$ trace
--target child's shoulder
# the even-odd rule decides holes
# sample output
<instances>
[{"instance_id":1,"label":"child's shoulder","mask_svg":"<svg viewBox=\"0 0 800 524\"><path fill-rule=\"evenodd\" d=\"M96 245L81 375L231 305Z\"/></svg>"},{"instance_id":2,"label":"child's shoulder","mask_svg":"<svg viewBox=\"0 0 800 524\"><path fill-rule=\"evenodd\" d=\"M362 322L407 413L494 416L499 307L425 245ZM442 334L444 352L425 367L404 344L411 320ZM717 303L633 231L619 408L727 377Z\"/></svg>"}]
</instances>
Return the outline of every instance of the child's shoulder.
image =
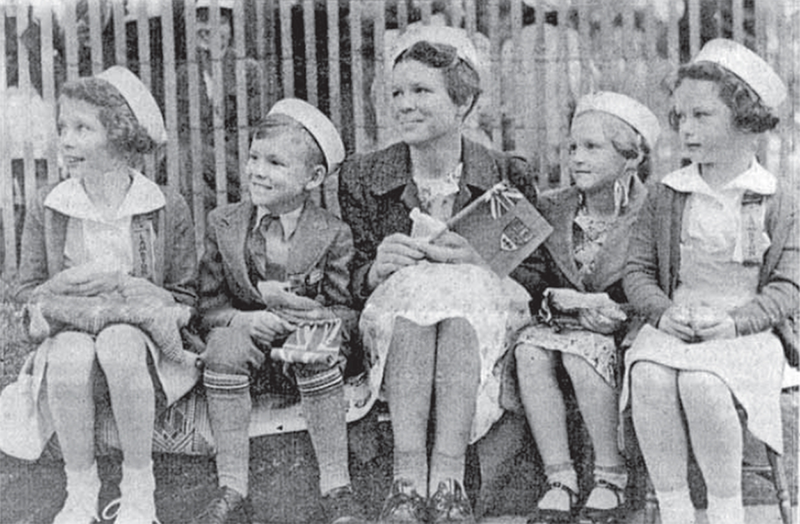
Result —
<instances>
[{"instance_id":1,"label":"child's shoulder","mask_svg":"<svg viewBox=\"0 0 800 524\"><path fill-rule=\"evenodd\" d=\"M324 227L331 229L345 229L349 230L349 226L340 218L330 211L321 207L314 202L310 200L306 204L304 211L305 214L309 214L312 219L324 222Z\"/></svg>"}]
</instances>

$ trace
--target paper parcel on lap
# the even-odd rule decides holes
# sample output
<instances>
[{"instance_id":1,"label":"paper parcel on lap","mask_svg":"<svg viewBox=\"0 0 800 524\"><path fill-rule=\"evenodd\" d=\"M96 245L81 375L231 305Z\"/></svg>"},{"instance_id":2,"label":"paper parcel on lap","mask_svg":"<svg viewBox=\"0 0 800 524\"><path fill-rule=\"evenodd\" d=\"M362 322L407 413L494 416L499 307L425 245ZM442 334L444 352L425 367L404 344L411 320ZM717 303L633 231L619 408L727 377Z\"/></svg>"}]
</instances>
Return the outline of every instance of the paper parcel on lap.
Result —
<instances>
[{"instance_id":1,"label":"paper parcel on lap","mask_svg":"<svg viewBox=\"0 0 800 524\"><path fill-rule=\"evenodd\" d=\"M466 238L499 277L506 277L549 236L553 229L531 203L515 188L504 182L500 182L454 216L448 222L448 229Z\"/></svg>"}]
</instances>

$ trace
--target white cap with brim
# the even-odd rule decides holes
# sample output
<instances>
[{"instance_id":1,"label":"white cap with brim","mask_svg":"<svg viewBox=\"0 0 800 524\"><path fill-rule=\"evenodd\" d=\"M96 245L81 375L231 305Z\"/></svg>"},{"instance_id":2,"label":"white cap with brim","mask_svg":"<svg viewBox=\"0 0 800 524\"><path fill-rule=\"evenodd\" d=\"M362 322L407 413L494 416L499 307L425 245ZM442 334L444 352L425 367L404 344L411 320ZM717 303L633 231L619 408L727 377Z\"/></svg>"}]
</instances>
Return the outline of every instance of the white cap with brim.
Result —
<instances>
[{"instance_id":1,"label":"white cap with brim","mask_svg":"<svg viewBox=\"0 0 800 524\"><path fill-rule=\"evenodd\" d=\"M652 150L659 137L661 128L657 117L650 109L636 100L625 95L613 92L601 92L586 95L579 99L573 120L582 114L592 111L604 112L623 120L641 134L648 146Z\"/></svg>"},{"instance_id":2,"label":"white cap with brim","mask_svg":"<svg viewBox=\"0 0 800 524\"><path fill-rule=\"evenodd\" d=\"M158 144L164 144L167 140L167 135L162 115L157 103L148 89L134 73L122 66L112 66L95 77L104 80L116 88L126 101L140 125L144 128L150 137Z\"/></svg>"},{"instance_id":3,"label":"white cap with brim","mask_svg":"<svg viewBox=\"0 0 800 524\"><path fill-rule=\"evenodd\" d=\"M285 98L275 103L269 111L267 115L280 114L290 117L302 125L312 136L316 141L324 155L329 173L334 171L343 161L345 157L345 148L338 131L332 122L317 108L305 101L294 98Z\"/></svg>"},{"instance_id":4,"label":"white cap with brim","mask_svg":"<svg viewBox=\"0 0 800 524\"><path fill-rule=\"evenodd\" d=\"M446 26L421 25L410 28L399 36L391 52L391 63L394 64L401 54L418 42L425 41L430 43L448 45L456 49L457 57L465 61L475 70L479 70L479 62L477 50L467 34L463 29Z\"/></svg>"},{"instance_id":5,"label":"white cap with brim","mask_svg":"<svg viewBox=\"0 0 800 524\"><path fill-rule=\"evenodd\" d=\"M733 73L751 87L767 107L776 108L784 101L787 95L787 89L785 84L769 64L755 53L743 45L729 39L720 38L708 41L691 63L708 62L715 63Z\"/></svg>"}]
</instances>

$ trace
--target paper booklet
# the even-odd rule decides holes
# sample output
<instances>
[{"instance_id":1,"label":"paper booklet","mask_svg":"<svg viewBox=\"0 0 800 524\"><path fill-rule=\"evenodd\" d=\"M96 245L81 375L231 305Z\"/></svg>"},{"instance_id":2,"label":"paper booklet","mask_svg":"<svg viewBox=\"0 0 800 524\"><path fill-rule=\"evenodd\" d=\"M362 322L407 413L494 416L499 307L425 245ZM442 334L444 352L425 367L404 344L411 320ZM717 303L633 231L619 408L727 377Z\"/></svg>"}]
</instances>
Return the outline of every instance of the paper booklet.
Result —
<instances>
[{"instance_id":1,"label":"paper booklet","mask_svg":"<svg viewBox=\"0 0 800 524\"><path fill-rule=\"evenodd\" d=\"M500 182L455 215L445 224L423 214L417 210L411 211L415 229L411 236L429 236L433 239L447 229L465 237L496 274L502 278L508 275L544 241L554 229L550 225L520 191L505 182Z\"/></svg>"}]
</instances>

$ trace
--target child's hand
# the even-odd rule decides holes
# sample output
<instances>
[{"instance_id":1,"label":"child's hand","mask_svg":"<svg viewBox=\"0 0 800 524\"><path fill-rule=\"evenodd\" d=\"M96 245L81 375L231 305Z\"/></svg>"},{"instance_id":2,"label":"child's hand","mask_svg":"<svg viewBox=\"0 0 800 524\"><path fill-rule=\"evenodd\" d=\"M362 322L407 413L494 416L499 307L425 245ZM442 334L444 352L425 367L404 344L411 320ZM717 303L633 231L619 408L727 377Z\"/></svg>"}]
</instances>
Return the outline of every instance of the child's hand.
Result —
<instances>
[{"instance_id":1,"label":"child's hand","mask_svg":"<svg viewBox=\"0 0 800 524\"><path fill-rule=\"evenodd\" d=\"M696 338L702 341L718 339L724 339L735 338L737 335L735 323L733 319L727 312L716 310L705 318L695 316L694 329Z\"/></svg>"},{"instance_id":2,"label":"child's hand","mask_svg":"<svg viewBox=\"0 0 800 524\"><path fill-rule=\"evenodd\" d=\"M295 329L294 326L274 313L269 311L262 310L258 311L238 312L233 318L231 322L231 326L244 328L253 340L261 344L268 345L272 345L274 340L290 333Z\"/></svg>"},{"instance_id":3,"label":"child's hand","mask_svg":"<svg viewBox=\"0 0 800 524\"><path fill-rule=\"evenodd\" d=\"M414 265L426 256L420 249L420 243L405 234L395 233L385 238L378 247L376 257L368 273L368 285L372 290L379 285L395 272L405 267Z\"/></svg>"},{"instance_id":4,"label":"child's hand","mask_svg":"<svg viewBox=\"0 0 800 524\"><path fill-rule=\"evenodd\" d=\"M600 307L602 308L582 309L578 311L578 320L583 327L593 332L605 335L611 335L620 328L627 318L623 311L619 308L611 307Z\"/></svg>"},{"instance_id":5,"label":"child's hand","mask_svg":"<svg viewBox=\"0 0 800 524\"><path fill-rule=\"evenodd\" d=\"M83 296L95 296L100 294L112 292L117 290L123 276L120 271L104 271L86 266L77 266L60 272L39 288L44 292L62 295Z\"/></svg>"},{"instance_id":6,"label":"child's hand","mask_svg":"<svg viewBox=\"0 0 800 524\"><path fill-rule=\"evenodd\" d=\"M300 296L288 290L288 283L277 281L261 281L257 286L267 307L271 308L280 309L311 310L319 308L320 304L311 298Z\"/></svg>"},{"instance_id":7,"label":"child's hand","mask_svg":"<svg viewBox=\"0 0 800 524\"><path fill-rule=\"evenodd\" d=\"M477 253L472 245L463 237L451 231L446 231L438 237L431 243L425 243L421 244L421 248L424 252L427 258L435 262L458 264L470 264L487 267L485 260Z\"/></svg>"},{"instance_id":8,"label":"child's hand","mask_svg":"<svg viewBox=\"0 0 800 524\"><path fill-rule=\"evenodd\" d=\"M304 309L292 309L286 308L274 311L278 316L296 326L312 323L322 320L337 318L333 312L326 308L320 307L313 309L306 310Z\"/></svg>"},{"instance_id":9,"label":"child's hand","mask_svg":"<svg viewBox=\"0 0 800 524\"><path fill-rule=\"evenodd\" d=\"M676 337L686 342L691 342L695 340L695 333L691 323L691 317L683 306L672 306L663 313L658 325L658 329L666 333Z\"/></svg>"},{"instance_id":10,"label":"child's hand","mask_svg":"<svg viewBox=\"0 0 800 524\"><path fill-rule=\"evenodd\" d=\"M134 300L155 301L162 304L170 304L174 303L174 298L170 292L141 277L125 277L120 290L121 294L128 300Z\"/></svg>"}]
</instances>

